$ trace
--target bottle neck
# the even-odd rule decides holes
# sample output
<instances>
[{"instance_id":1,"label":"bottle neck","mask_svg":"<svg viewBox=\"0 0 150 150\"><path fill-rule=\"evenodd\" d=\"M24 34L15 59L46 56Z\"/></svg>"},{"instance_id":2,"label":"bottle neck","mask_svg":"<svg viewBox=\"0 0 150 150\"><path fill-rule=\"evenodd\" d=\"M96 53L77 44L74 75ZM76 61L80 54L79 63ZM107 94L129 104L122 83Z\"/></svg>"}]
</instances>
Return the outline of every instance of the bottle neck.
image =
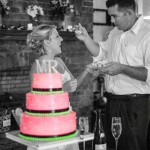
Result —
<instances>
[{"instance_id":1,"label":"bottle neck","mask_svg":"<svg viewBox=\"0 0 150 150\"><path fill-rule=\"evenodd\" d=\"M101 109L98 109L97 112L97 121L99 128L103 131L104 131L103 128L103 126L101 116Z\"/></svg>"},{"instance_id":2,"label":"bottle neck","mask_svg":"<svg viewBox=\"0 0 150 150\"><path fill-rule=\"evenodd\" d=\"M97 118L100 119L101 119L101 109L97 109Z\"/></svg>"}]
</instances>

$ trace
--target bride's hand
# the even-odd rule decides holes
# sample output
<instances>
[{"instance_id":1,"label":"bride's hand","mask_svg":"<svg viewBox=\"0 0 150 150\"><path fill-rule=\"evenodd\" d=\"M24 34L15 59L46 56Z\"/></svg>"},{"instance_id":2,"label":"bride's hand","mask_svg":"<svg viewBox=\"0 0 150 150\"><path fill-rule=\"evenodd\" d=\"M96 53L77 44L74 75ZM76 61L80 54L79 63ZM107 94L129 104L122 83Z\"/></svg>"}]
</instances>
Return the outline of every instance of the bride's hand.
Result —
<instances>
[{"instance_id":1,"label":"bride's hand","mask_svg":"<svg viewBox=\"0 0 150 150\"><path fill-rule=\"evenodd\" d=\"M63 85L63 90L69 92L74 92L76 90L77 86L77 81L78 80L74 79L72 80L71 80L67 82Z\"/></svg>"}]
</instances>

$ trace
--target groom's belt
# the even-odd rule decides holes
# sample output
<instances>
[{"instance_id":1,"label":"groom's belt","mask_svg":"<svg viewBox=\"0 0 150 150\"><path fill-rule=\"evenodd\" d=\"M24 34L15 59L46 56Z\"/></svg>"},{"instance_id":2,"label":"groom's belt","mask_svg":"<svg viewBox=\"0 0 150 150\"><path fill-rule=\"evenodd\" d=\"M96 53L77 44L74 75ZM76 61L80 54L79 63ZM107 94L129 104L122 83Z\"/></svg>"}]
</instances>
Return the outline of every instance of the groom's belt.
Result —
<instances>
[{"instance_id":1,"label":"groom's belt","mask_svg":"<svg viewBox=\"0 0 150 150\"><path fill-rule=\"evenodd\" d=\"M129 99L143 98L148 98L150 95L150 94L135 94L137 93L132 94L122 95L117 95L110 93L106 92L104 95L109 99L116 100L129 100L127 99L131 100Z\"/></svg>"}]
</instances>

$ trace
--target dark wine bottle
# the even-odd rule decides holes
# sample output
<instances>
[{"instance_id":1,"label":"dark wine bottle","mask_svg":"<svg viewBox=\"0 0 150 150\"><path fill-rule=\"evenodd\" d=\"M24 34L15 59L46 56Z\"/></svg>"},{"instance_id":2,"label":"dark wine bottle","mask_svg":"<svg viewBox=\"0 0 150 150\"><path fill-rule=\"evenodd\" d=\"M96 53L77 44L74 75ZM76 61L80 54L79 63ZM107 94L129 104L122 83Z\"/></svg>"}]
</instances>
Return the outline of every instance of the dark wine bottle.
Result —
<instances>
[{"instance_id":1,"label":"dark wine bottle","mask_svg":"<svg viewBox=\"0 0 150 150\"><path fill-rule=\"evenodd\" d=\"M106 137L103 127L101 116L101 109L97 109L96 111L95 109L96 117L96 118L94 130L94 149L97 150L106 150Z\"/></svg>"}]
</instances>

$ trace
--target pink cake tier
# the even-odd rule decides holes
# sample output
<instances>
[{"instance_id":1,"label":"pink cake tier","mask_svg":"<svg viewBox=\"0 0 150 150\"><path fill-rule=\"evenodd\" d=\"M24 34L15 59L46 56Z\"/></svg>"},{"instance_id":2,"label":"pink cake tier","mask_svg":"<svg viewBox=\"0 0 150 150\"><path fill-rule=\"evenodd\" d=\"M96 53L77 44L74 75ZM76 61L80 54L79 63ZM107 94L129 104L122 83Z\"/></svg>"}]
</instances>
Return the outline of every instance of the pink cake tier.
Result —
<instances>
[{"instance_id":1,"label":"pink cake tier","mask_svg":"<svg viewBox=\"0 0 150 150\"><path fill-rule=\"evenodd\" d=\"M76 130L76 114L75 112L71 112L65 115L53 116L35 116L29 115L25 113L22 113L20 127L20 132L22 135L34 137L50 137L61 136L68 135L75 132Z\"/></svg>"},{"instance_id":2,"label":"pink cake tier","mask_svg":"<svg viewBox=\"0 0 150 150\"><path fill-rule=\"evenodd\" d=\"M26 96L26 107L27 111L29 110L35 112L47 112L45 111L49 112L51 111L54 112L58 112L65 111L69 110L69 97L67 92L63 92L65 93L55 94L39 94L27 93Z\"/></svg>"},{"instance_id":3,"label":"pink cake tier","mask_svg":"<svg viewBox=\"0 0 150 150\"><path fill-rule=\"evenodd\" d=\"M32 89L62 89L62 77L60 73L37 73L33 74Z\"/></svg>"}]
</instances>

